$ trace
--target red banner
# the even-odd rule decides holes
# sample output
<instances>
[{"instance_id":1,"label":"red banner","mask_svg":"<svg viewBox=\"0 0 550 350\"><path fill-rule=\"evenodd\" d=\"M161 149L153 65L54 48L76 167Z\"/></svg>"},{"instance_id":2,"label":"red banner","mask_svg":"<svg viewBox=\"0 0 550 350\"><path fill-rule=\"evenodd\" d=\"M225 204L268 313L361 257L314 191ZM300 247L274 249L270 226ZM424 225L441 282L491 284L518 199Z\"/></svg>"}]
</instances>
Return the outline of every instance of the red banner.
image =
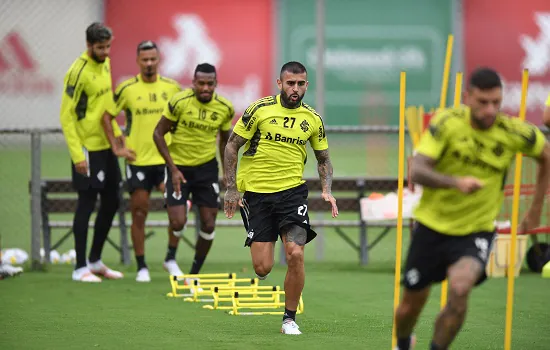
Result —
<instances>
[{"instance_id":1,"label":"red banner","mask_svg":"<svg viewBox=\"0 0 550 350\"><path fill-rule=\"evenodd\" d=\"M113 81L114 85L139 72L136 62L136 47L142 40L152 40L156 42L161 52L160 74L179 81L184 87L189 86L196 64L207 62L214 65L218 73L218 92L233 103L237 113L242 112L253 101L271 93L274 82L272 63L272 30L273 26L272 1L228 0L207 0L201 1L179 0L158 0L153 2L142 0L105 0L106 22L113 30L115 39L111 51Z\"/></svg>"},{"instance_id":2,"label":"red banner","mask_svg":"<svg viewBox=\"0 0 550 350\"><path fill-rule=\"evenodd\" d=\"M479 66L486 66L494 68L500 73L504 83L504 92L503 111L516 116L519 111L521 96L521 77L523 68L529 69L530 80L527 103L527 119L537 125L542 125L542 111L544 107L544 103L550 92L550 0L503 0L495 2L494 0L464 1L465 18L464 25L465 65L468 73Z\"/></svg>"}]
</instances>

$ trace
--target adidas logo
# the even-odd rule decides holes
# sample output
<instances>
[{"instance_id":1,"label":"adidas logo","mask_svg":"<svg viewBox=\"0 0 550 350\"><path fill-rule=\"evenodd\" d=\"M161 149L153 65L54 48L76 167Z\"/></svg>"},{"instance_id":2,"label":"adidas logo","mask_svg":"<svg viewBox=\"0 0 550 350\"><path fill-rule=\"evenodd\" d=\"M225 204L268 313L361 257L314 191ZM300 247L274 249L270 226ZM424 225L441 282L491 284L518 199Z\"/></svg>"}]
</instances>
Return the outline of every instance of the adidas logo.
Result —
<instances>
[{"instance_id":1,"label":"adidas logo","mask_svg":"<svg viewBox=\"0 0 550 350\"><path fill-rule=\"evenodd\" d=\"M275 120L277 119L272 119L269 124L271 124L278 125L277 121Z\"/></svg>"},{"instance_id":2,"label":"adidas logo","mask_svg":"<svg viewBox=\"0 0 550 350\"><path fill-rule=\"evenodd\" d=\"M10 32L0 40L0 93L11 93L22 94L26 93L41 94L50 94L54 92L54 83L52 79L44 76L39 72L40 68L22 37L16 32Z\"/></svg>"}]
</instances>

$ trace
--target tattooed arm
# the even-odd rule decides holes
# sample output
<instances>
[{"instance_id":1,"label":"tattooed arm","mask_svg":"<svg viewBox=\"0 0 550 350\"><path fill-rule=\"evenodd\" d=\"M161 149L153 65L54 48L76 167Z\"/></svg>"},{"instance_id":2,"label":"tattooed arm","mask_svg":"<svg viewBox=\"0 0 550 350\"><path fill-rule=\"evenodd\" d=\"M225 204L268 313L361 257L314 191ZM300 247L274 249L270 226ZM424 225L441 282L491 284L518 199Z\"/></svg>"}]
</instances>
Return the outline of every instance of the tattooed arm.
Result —
<instances>
[{"instance_id":1,"label":"tattooed arm","mask_svg":"<svg viewBox=\"0 0 550 350\"><path fill-rule=\"evenodd\" d=\"M327 148L326 150L314 151L317 160L318 166L318 172L321 182L322 187L322 191L327 193L331 193L332 180L333 174L333 168L329 156L329 152Z\"/></svg>"},{"instance_id":2,"label":"tattooed arm","mask_svg":"<svg viewBox=\"0 0 550 350\"><path fill-rule=\"evenodd\" d=\"M237 208L237 204L241 205L240 195L237 190L236 181L236 176L238 157L238 151L248 140L235 133L232 133L225 148L224 157L224 178L227 188L227 190L224 199L224 210L227 217L232 218Z\"/></svg>"},{"instance_id":3,"label":"tattooed arm","mask_svg":"<svg viewBox=\"0 0 550 350\"><path fill-rule=\"evenodd\" d=\"M332 207L332 216L335 217L338 215L338 210L335 199L331 193L332 182L333 172L333 168L330 160L328 148L324 150L314 150L318 165L318 171L321 182L322 190L322 198L326 201L330 202Z\"/></svg>"}]
</instances>

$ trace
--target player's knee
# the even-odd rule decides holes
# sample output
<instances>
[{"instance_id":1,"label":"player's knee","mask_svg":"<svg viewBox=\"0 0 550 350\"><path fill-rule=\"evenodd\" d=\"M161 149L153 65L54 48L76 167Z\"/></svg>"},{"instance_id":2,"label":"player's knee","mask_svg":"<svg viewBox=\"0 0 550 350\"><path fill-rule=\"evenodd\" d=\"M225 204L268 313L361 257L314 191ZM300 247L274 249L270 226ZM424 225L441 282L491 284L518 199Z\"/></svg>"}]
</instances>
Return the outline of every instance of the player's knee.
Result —
<instances>
[{"instance_id":1,"label":"player's knee","mask_svg":"<svg viewBox=\"0 0 550 350\"><path fill-rule=\"evenodd\" d=\"M201 223L201 231L204 233L208 234L212 234L213 233L215 229L215 225L214 222L205 222Z\"/></svg>"},{"instance_id":2,"label":"player's knee","mask_svg":"<svg viewBox=\"0 0 550 350\"><path fill-rule=\"evenodd\" d=\"M135 207L133 208L132 209L132 224L143 226L145 223L146 218L148 213L146 209L141 207Z\"/></svg>"},{"instance_id":3,"label":"player's knee","mask_svg":"<svg viewBox=\"0 0 550 350\"><path fill-rule=\"evenodd\" d=\"M468 296L471 291L472 287L470 283L466 280L464 279L456 278L450 280L449 284L450 296L458 301L465 299L467 299Z\"/></svg>"},{"instance_id":4,"label":"player's knee","mask_svg":"<svg viewBox=\"0 0 550 350\"><path fill-rule=\"evenodd\" d=\"M106 212L112 213L116 212L119 208L120 204L120 202L119 198L117 194L111 194L101 198L101 209L99 210L103 210Z\"/></svg>"},{"instance_id":5,"label":"player's knee","mask_svg":"<svg viewBox=\"0 0 550 350\"><path fill-rule=\"evenodd\" d=\"M404 299L399 305L396 311L396 317L400 319L403 319L416 316L417 315L421 312L422 308L422 304L420 303L415 303Z\"/></svg>"},{"instance_id":6,"label":"player's knee","mask_svg":"<svg viewBox=\"0 0 550 350\"><path fill-rule=\"evenodd\" d=\"M273 266L273 262L263 261L256 261L252 264L256 274L263 277L268 275L271 271Z\"/></svg>"},{"instance_id":7,"label":"player's knee","mask_svg":"<svg viewBox=\"0 0 550 350\"><path fill-rule=\"evenodd\" d=\"M187 218L177 217L175 218L170 218L170 227L175 231L182 231L187 221Z\"/></svg>"},{"instance_id":8,"label":"player's knee","mask_svg":"<svg viewBox=\"0 0 550 350\"><path fill-rule=\"evenodd\" d=\"M286 254L287 264L292 266L296 265L303 264L304 258L304 252L303 250L300 246L294 245L290 248L287 248Z\"/></svg>"}]
</instances>

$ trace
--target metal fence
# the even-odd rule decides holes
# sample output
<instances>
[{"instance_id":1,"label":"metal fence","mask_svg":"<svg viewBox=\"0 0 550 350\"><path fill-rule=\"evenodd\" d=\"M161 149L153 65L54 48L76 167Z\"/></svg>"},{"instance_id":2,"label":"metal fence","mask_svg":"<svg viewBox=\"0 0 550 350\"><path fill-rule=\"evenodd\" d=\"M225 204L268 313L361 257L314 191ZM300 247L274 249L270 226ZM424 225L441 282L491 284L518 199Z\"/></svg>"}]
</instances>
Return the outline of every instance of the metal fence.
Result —
<instances>
[{"instance_id":1,"label":"metal fence","mask_svg":"<svg viewBox=\"0 0 550 350\"><path fill-rule=\"evenodd\" d=\"M0 177L2 181L0 196L3 200L0 206L0 234L4 247L29 247L33 268L40 268L40 249L43 245L42 241L40 187L43 180L52 178L63 179L70 179L70 158L61 130L55 129L0 129ZM397 177L398 128L391 126L370 126L336 127L327 127L327 134L334 170L334 177ZM308 146L310 153L305 173L305 177L317 177L317 171L313 154ZM409 142L407 140L407 154L410 154Z\"/></svg>"}]
</instances>

